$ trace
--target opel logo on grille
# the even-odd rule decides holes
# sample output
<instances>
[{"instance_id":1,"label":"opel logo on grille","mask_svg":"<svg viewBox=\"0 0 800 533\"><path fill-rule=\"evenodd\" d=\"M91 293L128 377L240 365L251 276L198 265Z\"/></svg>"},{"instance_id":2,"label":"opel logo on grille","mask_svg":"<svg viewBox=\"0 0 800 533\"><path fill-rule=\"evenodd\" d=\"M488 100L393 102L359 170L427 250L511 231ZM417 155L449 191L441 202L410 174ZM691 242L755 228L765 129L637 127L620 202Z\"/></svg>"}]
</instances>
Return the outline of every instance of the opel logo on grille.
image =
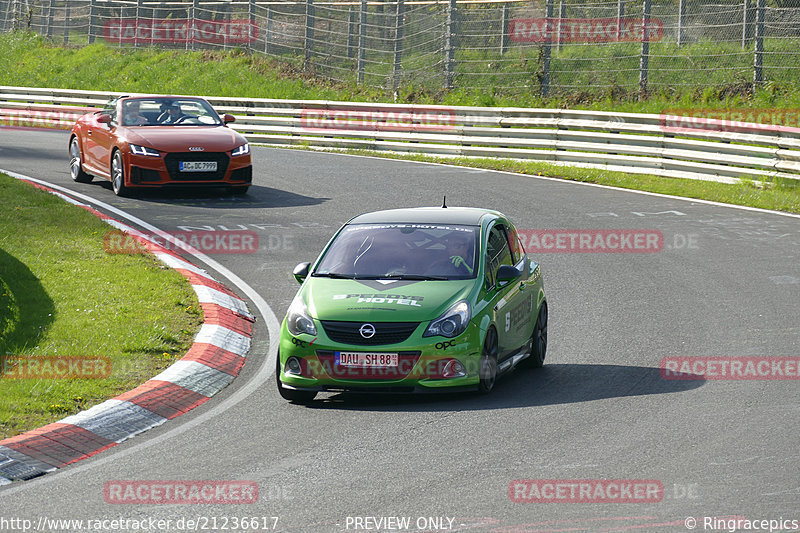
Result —
<instances>
[{"instance_id":1,"label":"opel logo on grille","mask_svg":"<svg viewBox=\"0 0 800 533\"><path fill-rule=\"evenodd\" d=\"M360 327L359 331L362 337L366 339L372 338L376 334L376 329L374 325L366 323Z\"/></svg>"},{"instance_id":2,"label":"opel logo on grille","mask_svg":"<svg viewBox=\"0 0 800 533\"><path fill-rule=\"evenodd\" d=\"M204 151L204 147L189 147L189 150L192 151Z\"/></svg>"}]
</instances>

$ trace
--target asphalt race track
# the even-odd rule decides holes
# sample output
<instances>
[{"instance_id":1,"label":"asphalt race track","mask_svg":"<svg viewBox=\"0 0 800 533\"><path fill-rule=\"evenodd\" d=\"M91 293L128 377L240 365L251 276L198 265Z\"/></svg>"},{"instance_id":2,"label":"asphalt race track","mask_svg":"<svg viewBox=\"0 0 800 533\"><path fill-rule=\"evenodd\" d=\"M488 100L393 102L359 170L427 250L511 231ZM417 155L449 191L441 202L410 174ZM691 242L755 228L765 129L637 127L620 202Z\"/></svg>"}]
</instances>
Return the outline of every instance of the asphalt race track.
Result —
<instances>
[{"instance_id":1,"label":"asphalt race track","mask_svg":"<svg viewBox=\"0 0 800 533\"><path fill-rule=\"evenodd\" d=\"M244 229L256 231L261 246L256 254L219 254L212 257L251 286L281 320L298 286L290 275L296 263L313 260L338 226L356 214L377 209L438 204L479 206L501 210L523 229L648 229L663 233L663 249L657 253L538 253L534 258L543 265L550 312L549 347L543 370L519 370L501 381L489 397L469 394L418 397L321 395L311 406L292 405L279 397L266 362L270 344L264 316L255 324L253 349L240 376L224 391L190 413L129 440L111 450L38 479L0 487L0 518L97 520L102 519L170 520L168 531L181 531L178 520L201 520L199 530L224 531L222 517L278 517L276 530L293 532L396 531L399 525L387 517L407 517L410 525L399 530L526 532L541 531L689 531L694 517L697 531L719 530L703 519L800 520L800 379L671 380L662 378L658 366L665 357L720 356L757 357L800 356L800 218L558 181L470 169L311 152L254 147L255 182L248 195L240 198L213 193L160 192L129 199L115 198L108 182L72 183L68 173L67 132L0 131L0 168L39 178L108 203L163 230ZM259 485L258 503L235 505L151 505L106 503L103 486L115 480L245 480ZM664 490L652 501L573 503L559 496L551 503L511 501L508 487L516 480L656 480Z\"/></svg>"}]
</instances>

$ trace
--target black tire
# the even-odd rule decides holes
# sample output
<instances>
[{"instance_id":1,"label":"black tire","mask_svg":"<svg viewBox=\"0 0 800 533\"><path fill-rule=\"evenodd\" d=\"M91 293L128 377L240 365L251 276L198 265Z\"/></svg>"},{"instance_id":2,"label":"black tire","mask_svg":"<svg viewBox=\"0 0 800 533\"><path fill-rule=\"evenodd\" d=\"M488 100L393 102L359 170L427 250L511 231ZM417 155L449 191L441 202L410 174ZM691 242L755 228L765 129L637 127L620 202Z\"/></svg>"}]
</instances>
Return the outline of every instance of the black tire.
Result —
<instances>
[{"instance_id":1,"label":"black tire","mask_svg":"<svg viewBox=\"0 0 800 533\"><path fill-rule=\"evenodd\" d=\"M547 345L548 311L546 302L542 302L531 339L531 354L523 363L527 366L533 368L539 368L543 366L545 360Z\"/></svg>"},{"instance_id":2,"label":"black tire","mask_svg":"<svg viewBox=\"0 0 800 533\"><path fill-rule=\"evenodd\" d=\"M280 377L281 370L280 365L280 356L279 354L276 363L276 380L278 391L282 398L295 403L309 403L314 399L317 393L314 391L301 391L289 389L283 387Z\"/></svg>"},{"instance_id":3,"label":"black tire","mask_svg":"<svg viewBox=\"0 0 800 533\"><path fill-rule=\"evenodd\" d=\"M117 149L112 156L111 171L111 177L112 189L115 195L122 197L126 196L128 190L125 184L125 177L124 166L121 152Z\"/></svg>"},{"instance_id":4,"label":"black tire","mask_svg":"<svg viewBox=\"0 0 800 533\"><path fill-rule=\"evenodd\" d=\"M232 187L231 189L231 193L236 196L243 196L247 194L249 187L250 186L239 186L237 187Z\"/></svg>"},{"instance_id":5,"label":"black tire","mask_svg":"<svg viewBox=\"0 0 800 533\"><path fill-rule=\"evenodd\" d=\"M69 151L70 157L70 172L72 180L79 183L90 183L94 177L84 171L82 165L82 156L80 150L80 146L77 137L73 137L70 143Z\"/></svg>"},{"instance_id":6,"label":"black tire","mask_svg":"<svg viewBox=\"0 0 800 533\"><path fill-rule=\"evenodd\" d=\"M495 385L497 377L497 367L498 347L497 334L494 328L490 327L486 335L479 365L479 391L485 395L492 391Z\"/></svg>"}]
</instances>

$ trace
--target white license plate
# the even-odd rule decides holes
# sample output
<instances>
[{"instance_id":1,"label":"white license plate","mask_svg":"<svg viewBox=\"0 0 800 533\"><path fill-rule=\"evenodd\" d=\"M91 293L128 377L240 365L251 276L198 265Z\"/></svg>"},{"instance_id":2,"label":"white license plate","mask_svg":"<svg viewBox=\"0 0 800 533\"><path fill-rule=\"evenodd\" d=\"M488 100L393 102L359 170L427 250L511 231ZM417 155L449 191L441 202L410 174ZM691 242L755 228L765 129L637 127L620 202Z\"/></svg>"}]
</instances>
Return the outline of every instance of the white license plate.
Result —
<instances>
[{"instance_id":1,"label":"white license plate","mask_svg":"<svg viewBox=\"0 0 800 533\"><path fill-rule=\"evenodd\" d=\"M180 164L180 171L185 172L213 172L217 171L217 162L215 161L208 162L194 161L189 161L183 162L183 160Z\"/></svg>"},{"instance_id":2,"label":"white license plate","mask_svg":"<svg viewBox=\"0 0 800 533\"><path fill-rule=\"evenodd\" d=\"M335 365L339 366L356 367L398 367L398 353L376 353L354 352L335 352Z\"/></svg>"}]
</instances>

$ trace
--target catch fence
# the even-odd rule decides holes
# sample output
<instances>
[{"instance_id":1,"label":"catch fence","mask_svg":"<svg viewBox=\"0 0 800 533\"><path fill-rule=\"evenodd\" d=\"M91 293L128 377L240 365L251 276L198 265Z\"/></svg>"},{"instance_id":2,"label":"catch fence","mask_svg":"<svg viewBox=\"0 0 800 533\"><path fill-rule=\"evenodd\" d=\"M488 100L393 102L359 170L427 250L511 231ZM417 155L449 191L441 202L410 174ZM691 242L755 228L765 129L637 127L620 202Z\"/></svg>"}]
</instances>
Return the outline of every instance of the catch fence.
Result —
<instances>
[{"instance_id":1,"label":"catch fence","mask_svg":"<svg viewBox=\"0 0 800 533\"><path fill-rule=\"evenodd\" d=\"M196 50L205 49L239 49L288 61L314 75L341 82L355 83L412 96L415 92L457 88L480 88L482 93L524 91L538 96L661 92L713 89L739 93L769 83L794 87L800 77L800 0L579 0L386 0L325 1L199 0L169 1L127 0L0 0L0 31L28 30L65 45L83 45L101 41L111 46Z\"/></svg>"}]
</instances>

